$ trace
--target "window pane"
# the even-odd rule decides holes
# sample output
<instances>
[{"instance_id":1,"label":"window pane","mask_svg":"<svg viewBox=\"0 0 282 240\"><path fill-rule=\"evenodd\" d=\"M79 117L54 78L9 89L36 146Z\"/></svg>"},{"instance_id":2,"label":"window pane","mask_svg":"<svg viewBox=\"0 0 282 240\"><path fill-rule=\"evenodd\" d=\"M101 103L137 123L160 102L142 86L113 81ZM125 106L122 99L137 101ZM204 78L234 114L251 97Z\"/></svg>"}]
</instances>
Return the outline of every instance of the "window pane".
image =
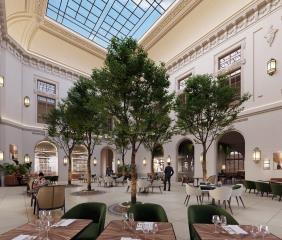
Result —
<instances>
[{"instance_id":1,"label":"window pane","mask_svg":"<svg viewBox=\"0 0 282 240\"><path fill-rule=\"evenodd\" d=\"M37 90L41 92L43 92L47 94L56 94L56 85L54 84L49 83L39 80L37 80Z\"/></svg>"},{"instance_id":2,"label":"window pane","mask_svg":"<svg viewBox=\"0 0 282 240\"><path fill-rule=\"evenodd\" d=\"M241 48L238 48L218 59L218 69L220 70L224 69L229 66L235 63L240 61L241 57Z\"/></svg>"},{"instance_id":3,"label":"window pane","mask_svg":"<svg viewBox=\"0 0 282 240\"><path fill-rule=\"evenodd\" d=\"M37 122L40 123L45 123L45 117L51 110L55 108L56 103L55 99L53 99L41 96L38 96L37 99L38 99L37 104Z\"/></svg>"}]
</instances>

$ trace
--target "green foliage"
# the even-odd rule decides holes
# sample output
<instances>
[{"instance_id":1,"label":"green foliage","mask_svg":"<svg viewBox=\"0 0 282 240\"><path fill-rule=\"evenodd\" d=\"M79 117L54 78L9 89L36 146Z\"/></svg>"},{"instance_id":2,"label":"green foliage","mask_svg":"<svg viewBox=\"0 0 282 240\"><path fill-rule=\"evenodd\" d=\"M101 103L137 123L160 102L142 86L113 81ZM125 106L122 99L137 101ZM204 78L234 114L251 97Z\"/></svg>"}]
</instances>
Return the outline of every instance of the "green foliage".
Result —
<instances>
[{"instance_id":1,"label":"green foliage","mask_svg":"<svg viewBox=\"0 0 282 240\"><path fill-rule=\"evenodd\" d=\"M119 173L123 173L124 171L125 175L129 175L131 171L131 167L130 164L126 164L124 165L119 165L117 169L118 174Z\"/></svg>"},{"instance_id":2,"label":"green foliage","mask_svg":"<svg viewBox=\"0 0 282 240\"><path fill-rule=\"evenodd\" d=\"M3 163L5 164L0 165L0 170L4 172L5 175L11 175L16 173L17 172L21 174L22 175L26 175L29 171L31 168L31 163L27 163L19 164L18 165L7 163Z\"/></svg>"}]
</instances>

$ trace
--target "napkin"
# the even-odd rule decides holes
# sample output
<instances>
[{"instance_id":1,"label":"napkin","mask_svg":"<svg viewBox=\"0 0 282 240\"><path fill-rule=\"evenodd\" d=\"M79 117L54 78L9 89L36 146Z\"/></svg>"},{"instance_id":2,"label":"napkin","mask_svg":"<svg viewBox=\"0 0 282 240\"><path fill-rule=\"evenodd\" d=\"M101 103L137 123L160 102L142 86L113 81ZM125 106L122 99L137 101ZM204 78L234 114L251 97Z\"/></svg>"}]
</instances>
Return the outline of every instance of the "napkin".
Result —
<instances>
[{"instance_id":1,"label":"napkin","mask_svg":"<svg viewBox=\"0 0 282 240\"><path fill-rule=\"evenodd\" d=\"M65 227L69 225L75 221L77 219L63 219L57 223L52 226L54 227Z\"/></svg>"},{"instance_id":2,"label":"napkin","mask_svg":"<svg viewBox=\"0 0 282 240\"><path fill-rule=\"evenodd\" d=\"M11 240L31 240L36 239L36 236L26 235L20 234L22 235L19 235L16 237Z\"/></svg>"},{"instance_id":3,"label":"napkin","mask_svg":"<svg viewBox=\"0 0 282 240\"><path fill-rule=\"evenodd\" d=\"M245 235L249 234L237 225L227 225L222 227L222 228L230 234L239 234Z\"/></svg>"},{"instance_id":4,"label":"napkin","mask_svg":"<svg viewBox=\"0 0 282 240\"><path fill-rule=\"evenodd\" d=\"M139 230L146 229L150 231L154 230L153 229L153 222L138 222L136 228L137 232Z\"/></svg>"}]
</instances>

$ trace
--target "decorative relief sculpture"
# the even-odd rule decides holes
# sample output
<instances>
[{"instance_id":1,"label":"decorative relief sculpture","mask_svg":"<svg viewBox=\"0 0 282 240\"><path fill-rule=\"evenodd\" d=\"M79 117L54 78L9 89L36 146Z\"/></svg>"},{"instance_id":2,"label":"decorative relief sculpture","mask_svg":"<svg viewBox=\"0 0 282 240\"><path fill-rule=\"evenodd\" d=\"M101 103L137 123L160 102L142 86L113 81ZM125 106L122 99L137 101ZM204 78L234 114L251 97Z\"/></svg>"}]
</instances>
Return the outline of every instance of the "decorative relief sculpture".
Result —
<instances>
[{"instance_id":1,"label":"decorative relief sculpture","mask_svg":"<svg viewBox=\"0 0 282 240\"><path fill-rule=\"evenodd\" d=\"M273 25L271 25L267 33L264 37L271 48L271 46L275 38L276 32L277 34L278 29L274 28Z\"/></svg>"}]
</instances>

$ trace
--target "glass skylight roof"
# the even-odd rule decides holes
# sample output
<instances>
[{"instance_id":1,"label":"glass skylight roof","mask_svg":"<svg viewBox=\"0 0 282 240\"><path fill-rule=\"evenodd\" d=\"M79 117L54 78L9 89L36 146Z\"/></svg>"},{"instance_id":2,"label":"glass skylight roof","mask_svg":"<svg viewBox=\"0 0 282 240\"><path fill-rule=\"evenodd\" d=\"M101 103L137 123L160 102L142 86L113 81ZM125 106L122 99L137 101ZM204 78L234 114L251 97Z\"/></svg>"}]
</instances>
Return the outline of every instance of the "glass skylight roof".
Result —
<instances>
[{"instance_id":1,"label":"glass skylight roof","mask_svg":"<svg viewBox=\"0 0 282 240\"><path fill-rule=\"evenodd\" d=\"M107 48L112 37L116 36L119 38L132 37L137 40L139 40L165 12L172 4L176 0L95 0L48 0L46 15L50 18L90 40L105 48Z\"/></svg>"}]
</instances>

